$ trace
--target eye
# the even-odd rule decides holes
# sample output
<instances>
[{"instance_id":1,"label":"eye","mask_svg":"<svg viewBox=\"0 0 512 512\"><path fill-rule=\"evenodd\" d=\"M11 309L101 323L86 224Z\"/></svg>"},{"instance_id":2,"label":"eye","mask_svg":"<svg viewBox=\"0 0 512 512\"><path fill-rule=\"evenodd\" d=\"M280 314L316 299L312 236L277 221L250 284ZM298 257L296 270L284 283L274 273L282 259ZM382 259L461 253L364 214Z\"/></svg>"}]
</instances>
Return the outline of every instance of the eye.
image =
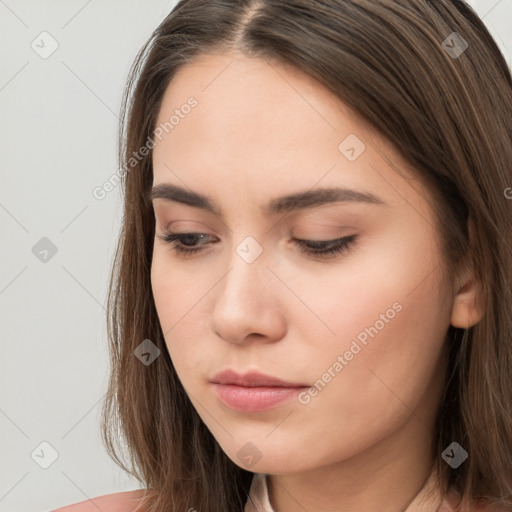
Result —
<instances>
[{"instance_id":1,"label":"eye","mask_svg":"<svg viewBox=\"0 0 512 512\"><path fill-rule=\"evenodd\" d=\"M202 233L179 233L167 232L162 235L156 235L167 244L172 244L172 249L177 253L185 256L193 254L198 252L202 250L201 247L194 247L190 248L189 243L193 244L194 240L203 239L209 235ZM177 240L181 245L175 243Z\"/></svg>"},{"instance_id":2,"label":"eye","mask_svg":"<svg viewBox=\"0 0 512 512\"><path fill-rule=\"evenodd\" d=\"M294 240L298 245L301 252L310 254L324 258L336 256L338 254L344 253L350 250L351 247L357 238L357 235L352 235L333 240L323 241L302 240L294 239Z\"/></svg>"},{"instance_id":3,"label":"eye","mask_svg":"<svg viewBox=\"0 0 512 512\"><path fill-rule=\"evenodd\" d=\"M357 235L352 235L333 240L321 241L293 239L294 243L298 245L300 252L323 258L333 257L348 251L357 239ZM180 256L186 257L203 251L202 246L207 244L204 241L210 236L204 233L181 233L167 232L162 235L157 235L157 237L167 244L172 244L172 249ZM194 247L194 242L203 241L198 247Z\"/></svg>"}]
</instances>

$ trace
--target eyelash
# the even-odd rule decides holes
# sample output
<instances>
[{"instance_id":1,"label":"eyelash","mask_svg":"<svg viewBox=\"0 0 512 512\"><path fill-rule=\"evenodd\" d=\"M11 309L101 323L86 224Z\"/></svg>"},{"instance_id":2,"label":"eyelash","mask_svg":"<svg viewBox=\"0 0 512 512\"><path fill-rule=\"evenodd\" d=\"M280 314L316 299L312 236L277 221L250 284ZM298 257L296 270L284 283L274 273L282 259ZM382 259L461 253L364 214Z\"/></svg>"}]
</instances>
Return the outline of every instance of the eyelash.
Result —
<instances>
[{"instance_id":1,"label":"eyelash","mask_svg":"<svg viewBox=\"0 0 512 512\"><path fill-rule=\"evenodd\" d=\"M324 241L320 241L293 239L298 246L300 251L313 256L324 258L333 257L336 255L348 252L353 244L357 240L357 235L350 235L352 236L343 237L339 239ZM172 249L179 255L183 257L189 257L196 253L201 252L201 248L185 248L175 243L177 241L181 243L182 239L186 237L197 237L203 235L208 236L203 233L177 233L167 232L162 235L157 235L157 237L167 244L172 244ZM309 247L308 244L319 247L331 246L328 249L316 250Z\"/></svg>"}]
</instances>

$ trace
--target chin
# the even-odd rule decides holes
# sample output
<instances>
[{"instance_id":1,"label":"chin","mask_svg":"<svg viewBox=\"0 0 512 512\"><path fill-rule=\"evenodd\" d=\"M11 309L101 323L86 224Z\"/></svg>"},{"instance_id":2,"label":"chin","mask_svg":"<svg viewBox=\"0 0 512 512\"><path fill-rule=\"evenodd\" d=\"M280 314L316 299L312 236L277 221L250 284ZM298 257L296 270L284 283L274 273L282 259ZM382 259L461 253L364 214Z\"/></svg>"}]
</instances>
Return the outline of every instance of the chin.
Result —
<instances>
[{"instance_id":1,"label":"chin","mask_svg":"<svg viewBox=\"0 0 512 512\"><path fill-rule=\"evenodd\" d=\"M315 459L308 454L301 451L300 447L289 447L290 453L286 453L282 448L282 443L280 449L275 447L265 446L261 443L256 448L255 444L248 442L241 447L237 447L228 451L224 450L227 456L238 466L247 471L255 473L263 473L279 475L305 471L312 469L318 465L322 465L322 461Z\"/></svg>"}]
</instances>

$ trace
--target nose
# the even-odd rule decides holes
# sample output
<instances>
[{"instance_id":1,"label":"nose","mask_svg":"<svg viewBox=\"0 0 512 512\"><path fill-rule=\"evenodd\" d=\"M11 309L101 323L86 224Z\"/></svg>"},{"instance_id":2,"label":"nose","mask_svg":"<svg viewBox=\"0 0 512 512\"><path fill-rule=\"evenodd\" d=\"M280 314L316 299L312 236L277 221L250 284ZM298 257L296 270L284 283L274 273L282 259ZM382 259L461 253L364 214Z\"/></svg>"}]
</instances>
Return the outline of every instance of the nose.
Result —
<instances>
[{"instance_id":1,"label":"nose","mask_svg":"<svg viewBox=\"0 0 512 512\"><path fill-rule=\"evenodd\" d=\"M213 291L213 306L209 324L215 334L227 342L234 344L243 344L251 341L268 342L276 341L284 336L285 330L284 305L282 300L283 286L268 267L262 253L256 260L249 263L236 253L230 261L230 268Z\"/></svg>"}]
</instances>

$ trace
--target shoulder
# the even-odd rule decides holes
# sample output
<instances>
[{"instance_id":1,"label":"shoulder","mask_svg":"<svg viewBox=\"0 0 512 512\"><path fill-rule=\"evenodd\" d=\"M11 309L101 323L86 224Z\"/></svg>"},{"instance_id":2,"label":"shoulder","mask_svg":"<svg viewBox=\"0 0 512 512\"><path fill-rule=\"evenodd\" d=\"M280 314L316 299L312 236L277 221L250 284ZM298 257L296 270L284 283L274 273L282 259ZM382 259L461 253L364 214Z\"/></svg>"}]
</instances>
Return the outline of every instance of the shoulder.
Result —
<instances>
[{"instance_id":1,"label":"shoulder","mask_svg":"<svg viewBox=\"0 0 512 512\"><path fill-rule=\"evenodd\" d=\"M96 497L59 508L50 512L97 512L100 510L107 512L135 512L136 508L141 502L144 495L144 490L140 489L139 490L129 491L104 495Z\"/></svg>"}]
</instances>

